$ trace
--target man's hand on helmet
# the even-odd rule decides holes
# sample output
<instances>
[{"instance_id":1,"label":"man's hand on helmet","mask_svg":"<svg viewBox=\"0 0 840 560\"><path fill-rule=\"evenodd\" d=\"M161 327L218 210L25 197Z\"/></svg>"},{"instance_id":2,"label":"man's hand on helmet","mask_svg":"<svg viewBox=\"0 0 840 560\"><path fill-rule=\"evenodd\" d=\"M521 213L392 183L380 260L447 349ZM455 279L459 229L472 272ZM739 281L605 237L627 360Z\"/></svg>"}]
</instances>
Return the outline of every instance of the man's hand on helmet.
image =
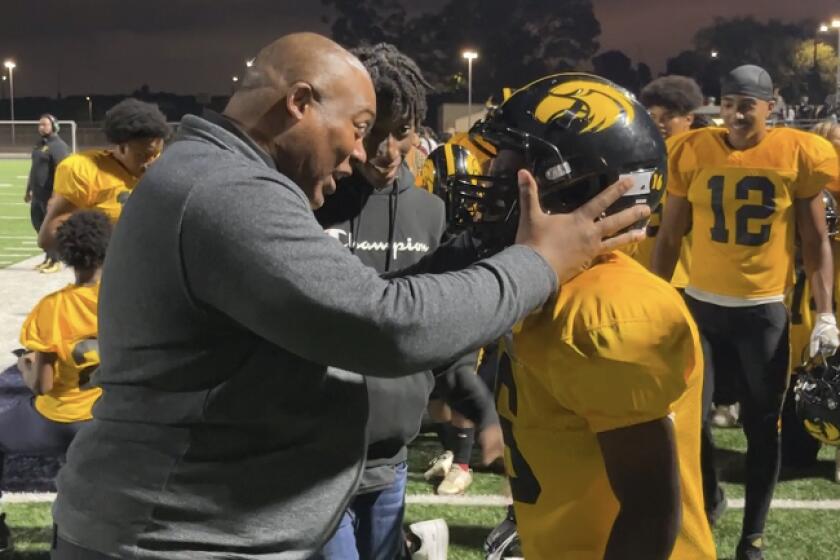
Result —
<instances>
[{"instance_id":1,"label":"man's hand on helmet","mask_svg":"<svg viewBox=\"0 0 840 560\"><path fill-rule=\"evenodd\" d=\"M543 256L556 273L561 284L586 269L595 257L629 244L639 242L645 238L645 230L633 230L611 237L616 233L649 216L651 210L645 205L638 205L607 217L601 217L604 211L634 185L632 181L622 180L612 185L572 213L552 215L546 214L540 206L537 183L530 172L521 169L518 174L521 208L516 243L530 246Z\"/></svg>"}]
</instances>

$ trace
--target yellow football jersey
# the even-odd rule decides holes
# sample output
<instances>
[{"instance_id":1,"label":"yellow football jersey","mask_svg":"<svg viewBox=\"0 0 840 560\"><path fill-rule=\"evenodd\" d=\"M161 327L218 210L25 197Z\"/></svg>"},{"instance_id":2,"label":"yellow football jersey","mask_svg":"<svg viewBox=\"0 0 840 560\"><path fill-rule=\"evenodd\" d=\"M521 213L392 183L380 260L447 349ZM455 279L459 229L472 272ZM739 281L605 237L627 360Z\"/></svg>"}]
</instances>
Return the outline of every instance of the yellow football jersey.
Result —
<instances>
[{"instance_id":1,"label":"yellow football jersey","mask_svg":"<svg viewBox=\"0 0 840 560\"><path fill-rule=\"evenodd\" d=\"M661 222L662 213L667 196L667 192L663 194L662 204L655 210L651 216L647 231L648 237L638 244L638 246L633 256L643 267L650 270L651 266L653 249L655 245L656 238ZM677 263L671 281L671 285L675 287L684 289L688 284L691 253L690 249L691 243L691 232L683 238L680 253L679 259Z\"/></svg>"},{"instance_id":2,"label":"yellow football jersey","mask_svg":"<svg viewBox=\"0 0 840 560\"><path fill-rule=\"evenodd\" d=\"M661 224L662 214L667 198L667 191L662 194L661 204L652 213L647 230L648 237L639 244L632 256L647 269L651 270L652 255L658 231ZM690 264L690 252L691 234L689 233L683 238L679 258L672 276L671 283L674 287L684 289L688 283L688 272ZM671 137L666 140L666 149L670 154L675 137Z\"/></svg>"},{"instance_id":3,"label":"yellow football jersey","mask_svg":"<svg viewBox=\"0 0 840 560\"><path fill-rule=\"evenodd\" d=\"M97 308L99 283L92 285L70 285L43 298L30 313L23 325L20 337L21 344L28 350L56 354L53 387L48 393L35 397L35 407L44 417L57 422L74 422L92 419L91 408L101 394L101 388L79 388L88 382L92 373L99 366Z\"/></svg>"},{"instance_id":4,"label":"yellow football jersey","mask_svg":"<svg viewBox=\"0 0 840 560\"><path fill-rule=\"evenodd\" d=\"M618 503L611 489L596 434L669 416L674 420L681 480L682 526L671 559L715 559L715 547L704 510L700 465L700 433L703 363L698 331L683 301L675 289L623 254L615 251L563 286L556 299L518 325L504 344L505 353L500 366L497 404L506 444L505 463L510 480L524 556L530 560L601 560L618 510Z\"/></svg>"},{"instance_id":5,"label":"yellow football jersey","mask_svg":"<svg viewBox=\"0 0 840 560\"><path fill-rule=\"evenodd\" d=\"M106 214L112 223L117 223L124 204L140 179L132 175L118 162L108 150L91 150L72 155L63 160L56 168L54 187L54 192L62 196L78 208L98 210Z\"/></svg>"},{"instance_id":6,"label":"yellow football jersey","mask_svg":"<svg viewBox=\"0 0 840 560\"><path fill-rule=\"evenodd\" d=\"M686 197L692 205L692 260L694 264L690 271L689 291L744 300L770 300L784 296L793 276L794 224L794 199L814 197L838 176L838 160L834 148L824 139L813 134L786 128L772 129L757 146L746 150L734 150L726 141L726 129L706 128L689 132L676 138L669 155L668 193Z\"/></svg>"}]
</instances>

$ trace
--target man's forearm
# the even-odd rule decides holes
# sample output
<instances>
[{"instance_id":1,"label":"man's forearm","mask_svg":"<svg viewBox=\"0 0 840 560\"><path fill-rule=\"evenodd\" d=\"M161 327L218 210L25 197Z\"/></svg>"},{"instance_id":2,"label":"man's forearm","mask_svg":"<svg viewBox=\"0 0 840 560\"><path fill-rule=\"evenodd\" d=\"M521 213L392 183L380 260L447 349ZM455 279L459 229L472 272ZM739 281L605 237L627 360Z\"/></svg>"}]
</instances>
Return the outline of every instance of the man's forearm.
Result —
<instances>
[{"instance_id":1,"label":"man's forearm","mask_svg":"<svg viewBox=\"0 0 840 560\"><path fill-rule=\"evenodd\" d=\"M666 235L660 230L659 235L657 235L651 261L651 272L664 279L670 282L679 259L679 255L681 242L681 237L676 240L672 239L673 236Z\"/></svg>"},{"instance_id":2,"label":"man's forearm","mask_svg":"<svg viewBox=\"0 0 840 560\"><path fill-rule=\"evenodd\" d=\"M614 523L607 546L604 560L636 560L642 558L649 560L666 560L670 557L680 526L680 513L674 514L671 508L665 507L661 513L653 513L649 504L639 508L622 507Z\"/></svg>"}]
</instances>

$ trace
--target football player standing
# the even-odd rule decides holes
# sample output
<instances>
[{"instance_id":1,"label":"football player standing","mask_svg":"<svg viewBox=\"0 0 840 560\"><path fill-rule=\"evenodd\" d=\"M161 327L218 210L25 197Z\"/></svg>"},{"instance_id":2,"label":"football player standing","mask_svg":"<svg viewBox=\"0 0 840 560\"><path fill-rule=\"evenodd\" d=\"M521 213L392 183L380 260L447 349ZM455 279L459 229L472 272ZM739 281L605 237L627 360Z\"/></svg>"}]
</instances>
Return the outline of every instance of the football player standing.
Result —
<instances>
[{"instance_id":1,"label":"football player standing","mask_svg":"<svg viewBox=\"0 0 840 560\"><path fill-rule=\"evenodd\" d=\"M496 399L506 446L505 459L524 556L530 560L573 558L580 560L715 558L715 547L704 511L699 456L703 369L699 335L685 303L675 289L617 250L598 258L542 308L522 321L504 342ZM642 203L655 207L661 194L666 164L665 145L648 112L625 91L601 78L584 74L560 74L543 78L518 91L473 129L473 134L496 149L490 178L470 176L450 183L450 200L462 201L450 214L453 225L465 224L479 235L498 233L516 214L517 185L527 186L550 213L567 213L597 197L610 182L623 177L635 186L605 214Z\"/></svg>"},{"instance_id":2,"label":"football player standing","mask_svg":"<svg viewBox=\"0 0 840 560\"><path fill-rule=\"evenodd\" d=\"M118 221L123 205L148 167L161 153L165 139L171 133L165 117L156 105L129 98L112 107L106 114L103 126L106 138L113 144L112 148L90 150L71 155L62 161L56 169L53 192L38 237L39 246L47 250L54 248L57 227L75 211L81 209L92 209L105 213L113 225Z\"/></svg>"},{"instance_id":3,"label":"football player standing","mask_svg":"<svg viewBox=\"0 0 840 560\"><path fill-rule=\"evenodd\" d=\"M773 109L773 87L770 75L761 67L746 65L733 69L722 81L721 115L726 128L705 128L682 135L669 153L668 198L653 255L652 270L663 278L671 278L685 231L692 221L692 263L685 297L701 332L705 357L704 413L709 409L714 383L711 365L716 354L729 348L739 357L741 419L747 440L745 505L741 539L736 550L736 560L762 560L763 532L778 475L780 462L779 417L788 380L789 364L789 320L783 297L793 278L795 229L801 238L803 259L818 312L811 336L811 354L832 355L840 344L835 318L831 310L832 260L820 191L837 177L837 156L828 142L813 135L788 128L768 129L766 123ZM725 501L711 460L714 448L707 425L704 429L704 490L708 509L714 510Z\"/></svg>"}]
</instances>

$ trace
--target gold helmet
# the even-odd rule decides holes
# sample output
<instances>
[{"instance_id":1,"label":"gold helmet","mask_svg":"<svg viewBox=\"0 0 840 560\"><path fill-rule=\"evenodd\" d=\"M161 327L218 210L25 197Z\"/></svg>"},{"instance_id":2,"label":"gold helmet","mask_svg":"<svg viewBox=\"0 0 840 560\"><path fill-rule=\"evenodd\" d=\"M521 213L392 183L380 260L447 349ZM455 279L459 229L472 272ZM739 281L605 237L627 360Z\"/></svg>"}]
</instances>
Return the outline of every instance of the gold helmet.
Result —
<instances>
[{"instance_id":1,"label":"gold helmet","mask_svg":"<svg viewBox=\"0 0 840 560\"><path fill-rule=\"evenodd\" d=\"M444 192L444 186L447 179L456 176L481 175L481 164L472 152L460 144L446 143L434 149L427 158L420 173L420 186L433 194L440 195Z\"/></svg>"}]
</instances>

